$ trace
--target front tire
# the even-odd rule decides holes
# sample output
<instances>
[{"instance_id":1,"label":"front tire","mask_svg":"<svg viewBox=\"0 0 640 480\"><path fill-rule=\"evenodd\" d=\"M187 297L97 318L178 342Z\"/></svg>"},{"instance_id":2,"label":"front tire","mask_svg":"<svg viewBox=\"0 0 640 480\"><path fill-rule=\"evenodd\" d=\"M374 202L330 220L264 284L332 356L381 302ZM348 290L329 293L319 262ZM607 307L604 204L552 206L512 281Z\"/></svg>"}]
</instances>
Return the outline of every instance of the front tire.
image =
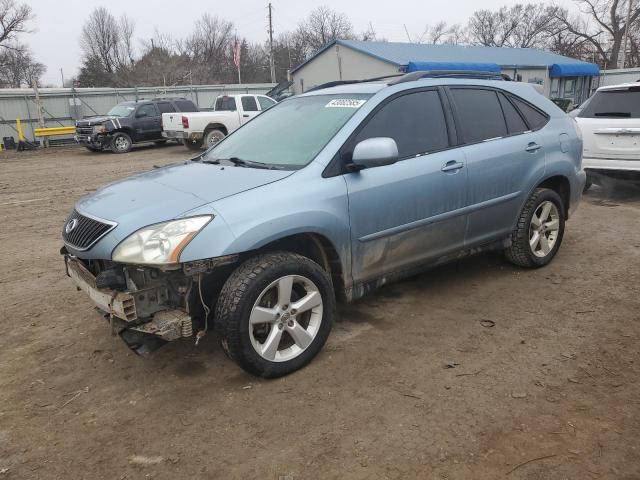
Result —
<instances>
[{"instance_id":1,"label":"front tire","mask_svg":"<svg viewBox=\"0 0 640 480\"><path fill-rule=\"evenodd\" d=\"M131 150L132 146L132 142L131 137L127 134L123 132L117 132L113 137L111 143L111 150L115 153L127 153Z\"/></svg>"},{"instance_id":2,"label":"front tire","mask_svg":"<svg viewBox=\"0 0 640 480\"><path fill-rule=\"evenodd\" d=\"M216 305L216 327L220 333L224 350L240 367L251 374L267 378L281 377L304 367L316 356L326 341L332 326L335 307L335 297L329 276L318 264L301 255L285 252L274 252L249 259L233 272L223 287Z\"/></svg>"},{"instance_id":3,"label":"front tire","mask_svg":"<svg viewBox=\"0 0 640 480\"><path fill-rule=\"evenodd\" d=\"M545 188L539 188L534 191L525 204L518 219L516 226L511 235L512 245L505 250L506 258L512 263L521 267L538 268L546 265L553 259L559 248L563 239L565 224L565 207L563 201L555 191Z\"/></svg>"}]
</instances>

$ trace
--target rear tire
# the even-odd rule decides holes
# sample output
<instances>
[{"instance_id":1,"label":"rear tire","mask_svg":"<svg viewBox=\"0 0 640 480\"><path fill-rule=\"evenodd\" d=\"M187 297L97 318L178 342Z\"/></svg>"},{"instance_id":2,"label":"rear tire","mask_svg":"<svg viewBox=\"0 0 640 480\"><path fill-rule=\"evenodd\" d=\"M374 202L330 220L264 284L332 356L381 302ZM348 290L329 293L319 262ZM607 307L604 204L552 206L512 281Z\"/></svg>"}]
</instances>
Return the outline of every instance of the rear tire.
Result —
<instances>
[{"instance_id":1,"label":"rear tire","mask_svg":"<svg viewBox=\"0 0 640 480\"><path fill-rule=\"evenodd\" d=\"M204 138L204 144L205 148L209 148L225 138L225 134L222 130L218 129L214 129L206 132Z\"/></svg>"},{"instance_id":2,"label":"rear tire","mask_svg":"<svg viewBox=\"0 0 640 480\"><path fill-rule=\"evenodd\" d=\"M183 140L183 145L187 147L190 150L197 151L201 149L202 149L203 144L202 140L193 141L186 139Z\"/></svg>"},{"instance_id":3,"label":"rear tire","mask_svg":"<svg viewBox=\"0 0 640 480\"><path fill-rule=\"evenodd\" d=\"M512 263L519 266L529 268L538 268L546 265L553 259L561 244L563 237L565 225L565 207L561 198L555 191L545 188L539 188L534 191L525 204L518 219L516 226L511 235L512 245L505 250L505 256Z\"/></svg>"},{"instance_id":4,"label":"rear tire","mask_svg":"<svg viewBox=\"0 0 640 480\"><path fill-rule=\"evenodd\" d=\"M332 327L335 308L335 296L329 276L317 263L301 255L285 252L274 252L253 257L238 267L227 280L220 293L215 312L216 328L221 334L222 345L227 355L246 371L254 375L269 378L284 376L305 366L316 356L326 341Z\"/></svg>"},{"instance_id":5,"label":"rear tire","mask_svg":"<svg viewBox=\"0 0 640 480\"><path fill-rule=\"evenodd\" d=\"M115 153L127 153L131 150L132 146L132 142L131 137L127 134L123 132L117 132L113 137L111 143L111 150Z\"/></svg>"}]
</instances>

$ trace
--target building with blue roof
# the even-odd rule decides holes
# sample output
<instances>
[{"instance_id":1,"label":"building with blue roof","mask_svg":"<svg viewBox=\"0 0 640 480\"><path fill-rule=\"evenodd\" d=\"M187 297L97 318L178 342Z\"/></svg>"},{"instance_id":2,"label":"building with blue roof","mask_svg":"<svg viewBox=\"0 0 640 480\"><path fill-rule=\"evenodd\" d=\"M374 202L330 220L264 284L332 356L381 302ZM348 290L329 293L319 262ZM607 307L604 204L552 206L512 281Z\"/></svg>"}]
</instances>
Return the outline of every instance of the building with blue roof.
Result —
<instances>
[{"instance_id":1,"label":"building with blue roof","mask_svg":"<svg viewBox=\"0 0 640 480\"><path fill-rule=\"evenodd\" d=\"M578 104L585 100L596 87L599 70L597 65L538 49L449 45L437 45L391 42L377 42L346 40L334 40L306 61L291 71L294 93L300 93L327 82L342 80L360 80L419 70L479 70L499 72L509 75L512 79L539 85L538 89L549 98L564 98Z\"/></svg>"}]
</instances>

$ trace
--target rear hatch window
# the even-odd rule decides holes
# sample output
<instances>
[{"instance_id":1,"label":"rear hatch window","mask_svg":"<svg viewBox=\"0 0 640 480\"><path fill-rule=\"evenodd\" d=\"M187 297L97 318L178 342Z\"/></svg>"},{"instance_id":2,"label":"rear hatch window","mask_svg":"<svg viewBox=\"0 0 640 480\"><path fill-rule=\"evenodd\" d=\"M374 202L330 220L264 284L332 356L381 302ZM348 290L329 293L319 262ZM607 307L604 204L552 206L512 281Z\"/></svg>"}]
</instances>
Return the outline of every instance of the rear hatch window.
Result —
<instances>
[{"instance_id":1,"label":"rear hatch window","mask_svg":"<svg viewBox=\"0 0 640 480\"><path fill-rule=\"evenodd\" d=\"M640 118L640 86L622 90L613 90L597 91L577 117L586 118Z\"/></svg>"}]
</instances>

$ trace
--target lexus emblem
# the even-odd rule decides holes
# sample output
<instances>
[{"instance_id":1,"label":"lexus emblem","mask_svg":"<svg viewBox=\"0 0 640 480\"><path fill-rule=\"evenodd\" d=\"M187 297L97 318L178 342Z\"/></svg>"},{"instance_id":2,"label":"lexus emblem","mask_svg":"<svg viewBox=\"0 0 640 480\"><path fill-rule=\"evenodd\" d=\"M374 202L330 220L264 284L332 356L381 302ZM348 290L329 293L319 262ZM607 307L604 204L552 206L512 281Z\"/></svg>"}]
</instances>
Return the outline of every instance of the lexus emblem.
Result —
<instances>
[{"instance_id":1,"label":"lexus emblem","mask_svg":"<svg viewBox=\"0 0 640 480\"><path fill-rule=\"evenodd\" d=\"M65 228L65 232L68 234L74 230L77 226L79 222L78 219L74 218L73 218L66 224Z\"/></svg>"}]
</instances>

